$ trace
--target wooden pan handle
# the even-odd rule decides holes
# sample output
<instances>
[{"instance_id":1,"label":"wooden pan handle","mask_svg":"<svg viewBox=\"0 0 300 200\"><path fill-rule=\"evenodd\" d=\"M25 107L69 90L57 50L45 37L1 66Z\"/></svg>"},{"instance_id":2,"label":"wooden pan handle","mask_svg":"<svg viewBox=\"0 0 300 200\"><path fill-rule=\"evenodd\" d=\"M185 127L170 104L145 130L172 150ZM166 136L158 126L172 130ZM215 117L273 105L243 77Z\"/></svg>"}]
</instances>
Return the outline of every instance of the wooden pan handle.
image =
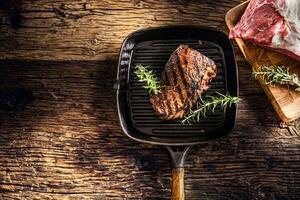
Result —
<instances>
[{"instance_id":1,"label":"wooden pan handle","mask_svg":"<svg viewBox=\"0 0 300 200\"><path fill-rule=\"evenodd\" d=\"M172 192L172 196L171 199L174 200L184 200L184 168L173 168L172 171L172 184L171 188Z\"/></svg>"}]
</instances>

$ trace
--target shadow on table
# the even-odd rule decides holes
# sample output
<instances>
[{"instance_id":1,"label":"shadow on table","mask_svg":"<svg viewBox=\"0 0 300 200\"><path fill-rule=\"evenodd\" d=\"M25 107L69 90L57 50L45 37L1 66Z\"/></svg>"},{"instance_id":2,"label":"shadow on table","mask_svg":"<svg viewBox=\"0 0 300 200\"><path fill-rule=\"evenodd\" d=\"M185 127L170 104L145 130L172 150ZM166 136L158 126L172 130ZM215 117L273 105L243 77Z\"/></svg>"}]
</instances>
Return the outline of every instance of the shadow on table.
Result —
<instances>
[{"instance_id":1,"label":"shadow on table","mask_svg":"<svg viewBox=\"0 0 300 200\"><path fill-rule=\"evenodd\" d=\"M169 168L167 152L159 147L152 147L134 142L124 135L119 125L116 109L115 95L112 86L112 81L116 76L117 63L115 60L102 62L92 61L36 61L12 60L0 62L0 101L5 102L0 108L0 142L3 147L0 158L7 159L6 155L13 154L14 162L18 162L21 166L26 158L34 160L28 164L45 173L49 167L55 169L60 167L61 163L55 161L60 158L69 167L76 167L74 173L86 174L87 177L99 177L99 183L89 187L107 190L115 190L124 193L132 193L137 196L147 193L151 199L151 194L165 196L169 196L168 192L161 194L162 189L168 191L169 179ZM63 157L56 157L58 151ZM41 154L40 158L36 158L35 154ZM9 161L2 164L9 166ZM45 159L50 156L56 159ZM40 159L38 163L34 161ZM123 187L124 184L129 186Z\"/></svg>"},{"instance_id":2,"label":"shadow on table","mask_svg":"<svg viewBox=\"0 0 300 200\"><path fill-rule=\"evenodd\" d=\"M63 156L62 161L71 167L76 167L74 173L85 174L89 178L97 177L98 183L88 187L103 190L115 190L125 195L140 196L147 194L150 198L168 198L170 194L169 186L170 182L170 172L168 155L164 148L137 143L126 137L119 125L116 109L115 95L112 86L112 81L116 76L117 60L108 60L103 62L91 61L0 61L0 100L7 100L7 107L0 106L0 143L7 148L1 150L1 159L14 151L14 160L22 165L23 157L30 157L34 159L36 152L42 156L55 155L58 150ZM261 177L268 179L272 178L267 173L281 164L279 148L281 144L274 142L272 132L276 126L275 113L263 93L249 94L243 90L245 82L241 82L243 99L235 128L231 135L217 142L212 142L206 145L193 148L186 162L186 187L187 197L201 196L212 198L220 196L241 197L248 197L256 188L255 184L262 184L259 190L267 192L264 181L257 179L256 170L263 171ZM42 168L48 166L55 168L60 166L60 162L43 160L44 164L37 164L33 162L32 165ZM273 126L266 119L272 120ZM271 191L277 189L275 184Z\"/></svg>"}]
</instances>

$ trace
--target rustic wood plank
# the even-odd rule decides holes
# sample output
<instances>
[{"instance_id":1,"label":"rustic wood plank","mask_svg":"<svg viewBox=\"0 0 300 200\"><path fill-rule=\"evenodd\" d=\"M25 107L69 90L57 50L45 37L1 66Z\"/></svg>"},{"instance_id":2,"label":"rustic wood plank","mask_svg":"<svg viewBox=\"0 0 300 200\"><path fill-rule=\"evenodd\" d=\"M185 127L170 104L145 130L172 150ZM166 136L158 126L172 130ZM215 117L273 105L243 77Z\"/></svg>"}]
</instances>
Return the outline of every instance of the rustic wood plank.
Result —
<instances>
[{"instance_id":1,"label":"rustic wood plank","mask_svg":"<svg viewBox=\"0 0 300 200\"><path fill-rule=\"evenodd\" d=\"M227 0L205 1L156 1L152 0L140 1L81 0L77 1L47 0L36 1L6 0L0 6L0 93L0 199L169 199L171 175L167 151L160 147L136 143L125 136L120 128L116 112L115 97L112 87L112 81L116 76L116 69L118 53L122 40L131 32L138 29L166 25L182 25L186 24L203 25L227 31L224 21L224 17L227 10L240 2ZM251 72L240 51L236 48L239 69L240 91L242 101L239 106L236 126L232 134L221 140L193 148L186 160L185 181L186 199L297 199L300 194L300 130L300 122L296 122L293 126L282 124L257 82L251 76Z\"/></svg>"},{"instance_id":2,"label":"rustic wood plank","mask_svg":"<svg viewBox=\"0 0 300 200\"><path fill-rule=\"evenodd\" d=\"M1 123L0 142L0 172L1 176L0 187L2 198L30 199L31 197L57 199L168 199L170 195L170 171L167 152L163 149L133 142L123 134L118 122L111 82L116 73L116 62L76 61L57 62L53 61L0 61L0 79L1 91L11 91L22 88L32 92L33 100L24 105L16 104L7 110L0 110ZM232 134L225 139L199 147L194 147L186 160L185 186L187 199L256 199L295 199L299 196L300 176L299 135L291 135L286 128L279 128L279 120L257 83L253 80L245 62L239 60L241 94L242 102L239 109L237 124Z\"/></svg>"},{"instance_id":3,"label":"rustic wood plank","mask_svg":"<svg viewBox=\"0 0 300 200\"><path fill-rule=\"evenodd\" d=\"M138 1L112 1L108 0L100 1L48 1L45 0L41 1L24 1L21 3L15 3L19 9L14 9L13 4L2 9L2 25L0 28L0 57L8 59L35 59L58 60L104 60L113 58L117 59L120 44L127 35L134 31L145 28L172 25L196 25L214 27L227 32L226 26L224 22L225 13L240 1L224 0L212 1L163 1L159 2L154 0Z\"/></svg>"}]
</instances>

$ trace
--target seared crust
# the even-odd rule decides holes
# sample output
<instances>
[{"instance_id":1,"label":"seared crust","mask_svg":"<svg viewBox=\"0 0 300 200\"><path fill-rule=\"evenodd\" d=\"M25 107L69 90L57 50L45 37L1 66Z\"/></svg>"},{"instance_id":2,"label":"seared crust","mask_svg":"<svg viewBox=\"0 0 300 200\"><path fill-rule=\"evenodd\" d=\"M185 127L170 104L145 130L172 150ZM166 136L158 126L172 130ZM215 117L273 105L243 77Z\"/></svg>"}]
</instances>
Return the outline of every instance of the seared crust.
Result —
<instances>
[{"instance_id":1,"label":"seared crust","mask_svg":"<svg viewBox=\"0 0 300 200\"><path fill-rule=\"evenodd\" d=\"M203 92L209 88L209 84L216 75L216 65L212 60L193 49L192 49L185 45L180 45L171 55L161 76L160 85L165 87L156 95L153 95L150 100L155 113L162 119L168 120L182 118L188 110L192 108Z\"/></svg>"}]
</instances>

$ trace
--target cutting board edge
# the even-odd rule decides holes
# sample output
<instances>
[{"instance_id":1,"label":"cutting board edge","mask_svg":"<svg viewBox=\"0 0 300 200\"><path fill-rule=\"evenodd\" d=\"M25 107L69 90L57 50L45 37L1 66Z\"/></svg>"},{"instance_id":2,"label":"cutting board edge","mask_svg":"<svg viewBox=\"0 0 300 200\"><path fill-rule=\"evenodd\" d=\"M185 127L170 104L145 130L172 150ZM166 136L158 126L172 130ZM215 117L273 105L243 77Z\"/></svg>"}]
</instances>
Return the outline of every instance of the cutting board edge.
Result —
<instances>
[{"instance_id":1,"label":"cutting board edge","mask_svg":"<svg viewBox=\"0 0 300 200\"><path fill-rule=\"evenodd\" d=\"M284 107L281 107L278 103L278 102L273 95L270 90L270 87L273 87L271 86L267 86L262 83L262 81L258 80L262 88L266 94L266 95L271 102L272 106L273 106L279 117L283 122L290 122L295 120L299 118L300 116L300 111L292 114L296 116L290 116L285 112L284 111ZM226 24L230 31L235 25L235 21L237 22L243 13L247 6L250 1L246 1L229 10L226 14L225 19ZM248 63L250 64L251 70L255 65L256 63L254 58L250 56L252 55L251 54L248 50L247 46L241 38L235 38L235 40L240 49Z\"/></svg>"}]
</instances>

